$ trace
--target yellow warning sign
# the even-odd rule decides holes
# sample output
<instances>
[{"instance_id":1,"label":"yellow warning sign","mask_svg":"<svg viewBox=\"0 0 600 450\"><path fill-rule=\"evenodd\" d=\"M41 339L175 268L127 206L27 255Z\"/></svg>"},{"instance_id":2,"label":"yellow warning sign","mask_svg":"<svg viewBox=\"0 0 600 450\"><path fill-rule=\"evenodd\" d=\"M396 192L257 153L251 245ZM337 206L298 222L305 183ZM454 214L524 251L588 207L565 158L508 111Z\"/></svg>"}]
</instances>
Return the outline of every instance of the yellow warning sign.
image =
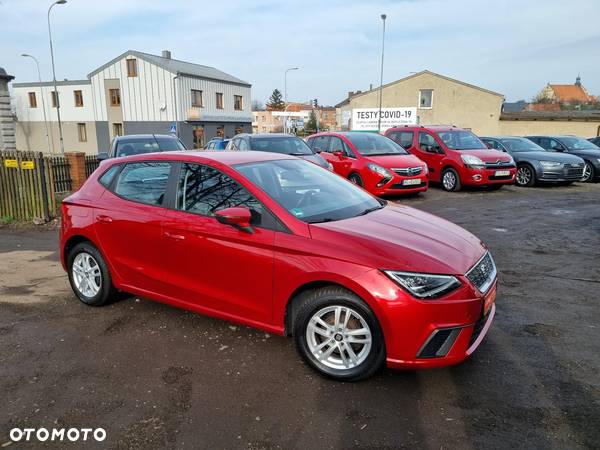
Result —
<instances>
[{"instance_id":1,"label":"yellow warning sign","mask_svg":"<svg viewBox=\"0 0 600 450\"><path fill-rule=\"evenodd\" d=\"M15 159L5 159L4 162L4 166L7 168L18 168L18 161Z\"/></svg>"},{"instance_id":2,"label":"yellow warning sign","mask_svg":"<svg viewBox=\"0 0 600 450\"><path fill-rule=\"evenodd\" d=\"M21 169L28 170L33 170L35 166L34 161L21 161Z\"/></svg>"}]
</instances>

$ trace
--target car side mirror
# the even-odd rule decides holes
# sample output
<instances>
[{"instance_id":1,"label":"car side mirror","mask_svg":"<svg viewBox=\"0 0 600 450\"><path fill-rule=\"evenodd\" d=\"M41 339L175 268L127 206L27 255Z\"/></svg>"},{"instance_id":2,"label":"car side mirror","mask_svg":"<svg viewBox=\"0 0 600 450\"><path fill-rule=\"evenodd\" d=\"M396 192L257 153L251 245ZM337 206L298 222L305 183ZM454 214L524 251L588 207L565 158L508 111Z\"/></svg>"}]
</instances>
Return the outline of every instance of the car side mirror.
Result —
<instances>
[{"instance_id":1,"label":"car side mirror","mask_svg":"<svg viewBox=\"0 0 600 450\"><path fill-rule=\"evenodd\" d=\"M109 154L106 152L99 152L97 156L98 161L101 161L105 160L109 158Z\"/></svg>"},{"instance_id":2,"label":"car side mirror","mask_svg":"<svg viewBox=\"0 0 600 450\"><path fill-rule=\"evenodd\" d=\"M340 158L341 159L345 157L344 153L340 150L335 150L331 153L334 155Z\"/></svg>"},{"instance_id":3,"label":"car side mirror","mask_svg":"<svg viewBox=\"0 0 600 450\"><path fill-rule=\"evenodd\" d=\"M219 210L214 213L216 220L223 224L230 225L242 231L249 233L253 233L254 231L250 223L252 216L251 211L246 207L232 207Z\"/></svg>"},{"instance_id":4,"label":"car side mirror","mask_svg":"<svg viewBox=\"0 0 600 450\"><path fill-rule=\"evenodd\" d=\"M320 149L322 148L316 147L314 148L313 149L314 153L319 154L324 150Z\"/></svg>"}]
</instances>

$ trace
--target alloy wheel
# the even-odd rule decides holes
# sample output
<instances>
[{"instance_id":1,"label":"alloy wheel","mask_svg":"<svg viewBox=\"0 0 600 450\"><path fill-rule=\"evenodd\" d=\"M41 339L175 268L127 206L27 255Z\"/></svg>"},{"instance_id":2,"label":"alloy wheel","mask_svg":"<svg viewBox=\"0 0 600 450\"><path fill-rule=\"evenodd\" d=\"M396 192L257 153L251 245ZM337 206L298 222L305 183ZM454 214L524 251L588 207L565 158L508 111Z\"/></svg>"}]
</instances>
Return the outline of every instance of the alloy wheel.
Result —
<instances>
[{"instance_id":1,"label":"alloy wheel","mask_svg":"<svg viewBox=\"0 0 600 450\"><path fill-rule=\"evenodd\" d=\"M72 279L77 290L84 296L90 298L96 296L100 290L102 285L102 276L100 267L94 257L88 253L84 252L80 252L75 258L72 265Z\"/></svg>"},{"instance_id":2,"label":"alloy wheel","mask_svg":"<svg viewBox=\"0 0 600 450\"><path fill-rule=\"evenodd\" d=\"M457 180L455 174L451 171L446 171L443 176L442 182L445 189L449 191L453 189L454 189Z\"/></svg>"},{"instance_id":3,"label":"alloy wheel","mask_svg":"<svg viewBox=\"0 0 600 450\"><path fill-rule=\"evenodd\" d=\"M532 176L531 170L527 167L523 166L524 167L519 167L517 171L516 178L517 184L521 186L524 186L531 182Z\"/></svg>"},{"instance_id":4,"label":"alloy wheel","mask_svg":"<svg viewBox=\"0 0 600 450\"><path fill-rule=\"evenodd\" d=\"M347 306L333 305L322 308L310 318L306 331L306 342L311 353L318 362L330 368L340 370L350 369L359 366L368 358L372 347L372 335L370 327L360 313Z\"/></svg>"},{"instance_id":5,"label":"alloy wheel","mask_svg":"<svg viewBox=\"0 0 600 450\"><path fill-rule=\"evenodd\" d=\"M592 168L590 164L586 162L584 168L581 180L582 182L586 182L590 180L592 172Z\"/></svg>"}]
</instances>

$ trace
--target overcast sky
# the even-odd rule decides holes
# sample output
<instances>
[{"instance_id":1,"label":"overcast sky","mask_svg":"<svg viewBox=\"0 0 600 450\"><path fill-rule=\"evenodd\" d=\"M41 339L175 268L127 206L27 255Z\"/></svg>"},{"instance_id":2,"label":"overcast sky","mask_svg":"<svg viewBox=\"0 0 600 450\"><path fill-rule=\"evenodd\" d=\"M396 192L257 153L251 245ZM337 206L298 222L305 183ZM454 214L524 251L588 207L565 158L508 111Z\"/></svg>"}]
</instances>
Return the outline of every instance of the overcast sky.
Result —
<instances>
[{"instance_id":1,"label":"overcast sky","mask_svg":"<svg viewBox=\"0 0 600 450\"><path fill-rule=\"evenodd\" d=\"M378 86L381 45L381 13L387 13L387 21L384 83L427 69L504 94L508 101L529 100L547 83L573 83L578 72L591 94L600 95L600 0L464 0L360 1L349 0L303 1L222 0L218 1L165 0L69 0L68 4L54 6L52 13L57 78L80 79L99 66L129 49L158 54L164 49L171 49L174 58L213 66L253 84L253 98L264 102L275 87L283 91L285 69L293 66L301 69L288 75L288 98L297 102L317 98L321 104L334 104L342 100L349 90L368 89L370 83ZM43 79L51 79L46 13L51 0L0 0L0 66L16 77L18 83L37 79L33 62L18 55L25 52L39 57Z\"/></svg>"}]
</instances>

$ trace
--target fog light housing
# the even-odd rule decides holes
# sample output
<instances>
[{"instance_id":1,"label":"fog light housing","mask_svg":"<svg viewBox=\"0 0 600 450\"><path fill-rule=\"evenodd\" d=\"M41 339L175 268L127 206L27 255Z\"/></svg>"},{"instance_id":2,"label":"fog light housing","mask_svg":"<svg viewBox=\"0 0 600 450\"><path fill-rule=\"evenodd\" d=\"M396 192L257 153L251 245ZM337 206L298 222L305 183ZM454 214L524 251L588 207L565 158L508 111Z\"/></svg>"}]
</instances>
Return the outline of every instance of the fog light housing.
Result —
<instances>
[{"instance_id":1,"label":"fog light housing","mask_svg":"<svg viewBox=\"0 0 600 450\"><path fill-rule=\"evenodd\" d=\"M389 182L392 178L390 177L384 177L377 183L376 187L380 188L382 187Z\"/></svg>"},{"instance_id":2,"label":"fog light housing","mask_svg":"<svg viewBox=\"0 0 600 450\"><path fill-rule=\"evenodd\" d=\"M472 179L475 181L480 181L482 180L482 176L480 174L476 174L472 176Z\"/></svg>"}]
</instances>

